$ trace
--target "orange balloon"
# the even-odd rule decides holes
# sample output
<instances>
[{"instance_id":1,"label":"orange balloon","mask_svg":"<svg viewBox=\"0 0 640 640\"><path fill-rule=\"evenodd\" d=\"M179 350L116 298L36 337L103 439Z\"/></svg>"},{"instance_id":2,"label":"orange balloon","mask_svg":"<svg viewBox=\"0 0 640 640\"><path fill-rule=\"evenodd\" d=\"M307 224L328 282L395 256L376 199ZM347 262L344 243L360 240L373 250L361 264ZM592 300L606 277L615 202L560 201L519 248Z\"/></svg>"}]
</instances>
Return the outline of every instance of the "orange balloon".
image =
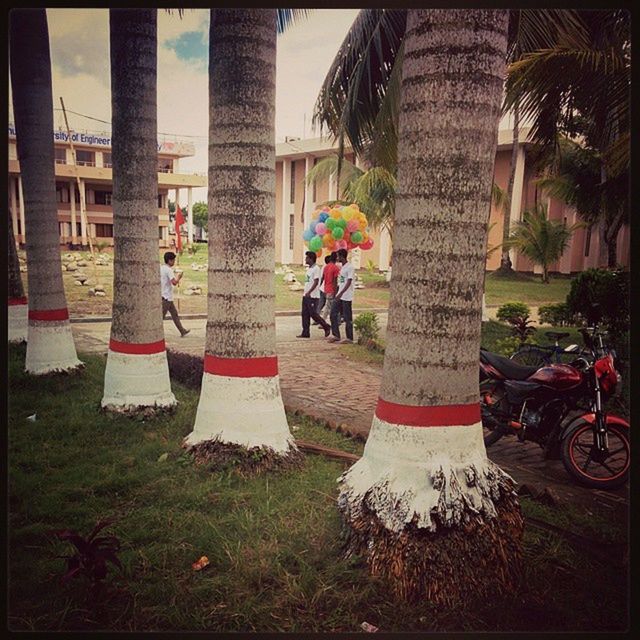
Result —
<instances>
[{"instance_id":1,"label":"orange balloon","mask_svg":"<svg viewBox=\"0 0 640 640\"><path fill-rule=\"evenodd\" d=\"M316 251L316 255L318 258L322 256L323 252L322 249L320 249Z\"/></svg>"}]
</instances>

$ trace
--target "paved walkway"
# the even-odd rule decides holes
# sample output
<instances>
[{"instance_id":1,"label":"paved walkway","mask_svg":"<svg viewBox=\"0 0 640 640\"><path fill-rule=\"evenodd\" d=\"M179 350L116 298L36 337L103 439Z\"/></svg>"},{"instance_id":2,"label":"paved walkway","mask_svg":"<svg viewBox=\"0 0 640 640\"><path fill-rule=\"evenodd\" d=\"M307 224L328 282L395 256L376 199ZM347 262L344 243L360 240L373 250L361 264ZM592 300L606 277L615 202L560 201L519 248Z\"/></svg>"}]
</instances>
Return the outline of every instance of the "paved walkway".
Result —
<instances>
[{"instance_id":1,"label":"paved walkway","mask_svg":"<svg viewBox=\"0 0 640 640\"><path fill-rule=\"evenodd\" d=\"M318 420L337 430L365 439L369 431L380 385L381 366L356 362L344 355L342 346L329 344L323 338L323 332L312 326L312 338L307 340L294 338L300 331L300 316L278 314L276 321L276 336L283 401L288 410L305 414ZM540 447L533 443L521 443L516 438L506 437L488 449L488 456L514 478L520 485L525 484L539 491L549 488L563 502L582 505L588 508L595 503L619 516L624 515L628 506L628 486L610 492L588 489L577 485L569 477L560 461L544 461ZM186 318L182 322L192 332L182 339L170 320L164 321L167 348L203 357L206 322L204 318ZM75 320L71 324L78 351L106 353L109 338L110 322L83 322ZM386 331L387 314L382 312L379 317L382 333Z\"/></svg>"}]
</instances>

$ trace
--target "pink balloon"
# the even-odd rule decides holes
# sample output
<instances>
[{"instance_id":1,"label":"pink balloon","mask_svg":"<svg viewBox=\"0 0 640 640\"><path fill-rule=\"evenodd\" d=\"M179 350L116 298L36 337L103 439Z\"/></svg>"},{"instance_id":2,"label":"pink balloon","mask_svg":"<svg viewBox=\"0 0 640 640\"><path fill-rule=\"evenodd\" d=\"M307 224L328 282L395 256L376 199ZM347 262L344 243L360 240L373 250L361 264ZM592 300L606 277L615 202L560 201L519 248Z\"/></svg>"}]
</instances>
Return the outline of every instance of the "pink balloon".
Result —
<instances>
[{"instance_id":1,"label":"pink balloon","mask_svg":"<svg viewBox=\"0 0 640 640\"><path fill-rule=\"evenodd\" d=\"M325 234L327 229L325 224L323 222L319 222L318 224L317 222L315 229L315 233L319 235L323 235Z\"/></svg>"},{"instance_id":2,"label":"pink balloon","mask_svg":"<svg viewBox=\"0 0 640 640\"><path fill-rule=\"evenodd\" d=\"M374 244L374 241L370 238L364 242L359 245L359 247L363 250L368 250L372 248Z\"/></svg>"},{"instance_id":3,"label":"pink balloon","mask_svg":"<svg viewBox=\"0 0 640 640\"><path fill-rule=\"evenodd\" d=\"M355 231L359 229L359 223L357 219L352 218L352 219L347 222L347 230L351 232Z\"/></svg>"},{"instance_id":4,"label":"pink balloon","mask_svg":"<svg viewBox=\"0 0 640 640\"><path fill-rule=\"evenodd\" d=\"M340 240L336 241L336 250L341 249L348 249L348 245L346 241L344 240Z\"/></svg>"}]
</instances>

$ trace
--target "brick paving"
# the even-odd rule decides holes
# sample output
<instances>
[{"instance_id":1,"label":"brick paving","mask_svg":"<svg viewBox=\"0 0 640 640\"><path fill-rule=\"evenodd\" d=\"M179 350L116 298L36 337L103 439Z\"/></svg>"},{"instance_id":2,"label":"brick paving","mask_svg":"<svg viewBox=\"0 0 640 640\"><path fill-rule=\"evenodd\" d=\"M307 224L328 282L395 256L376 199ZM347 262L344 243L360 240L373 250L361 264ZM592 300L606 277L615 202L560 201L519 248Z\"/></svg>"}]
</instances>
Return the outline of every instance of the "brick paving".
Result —
<instances>
[{"instance_id":1,"label":"brick paving","mask_svg":"<svg viewBox=\"0 0 640 640\"><path fill-rule=\"evenodd\" d=\"M307 415L334 429L365 440L370 427L378 395L382 366L355 362L345 355L342 346L328 343L323 338L323 332L312 326L312 337L308 339L295 339L301 325L298 316L279 316L275 319L282 397L287 410ZM487 450L488 456L515 479L520 485L526 484L537 492L549 488L563 502L588 507L597 505L617 516L626 517L629 491L628 485L613 491L594 490L579 486L572 481L559 460L544 460L541 447L533 443L521 443L514 437L505 437ZM169 320L165 324L165 335L168 348L199 356L203 356L206 319L185 317L182 322L192 332L182 339ZM110 322L82 322L74 321L72 328L78 352L107 352ZM386 314L380 318L383 331L386 327Z\"/></svg>"}]
</instances>

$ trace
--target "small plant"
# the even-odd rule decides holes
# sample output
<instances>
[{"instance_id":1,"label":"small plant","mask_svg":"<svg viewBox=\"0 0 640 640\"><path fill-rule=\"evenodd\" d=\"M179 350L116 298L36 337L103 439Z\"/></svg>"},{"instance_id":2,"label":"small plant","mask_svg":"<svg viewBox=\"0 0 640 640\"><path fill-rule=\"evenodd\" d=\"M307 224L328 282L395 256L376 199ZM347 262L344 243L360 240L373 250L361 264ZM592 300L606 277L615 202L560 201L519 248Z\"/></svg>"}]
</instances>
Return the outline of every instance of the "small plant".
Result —
<instances>
[{"instance_id":1,"label":"small plant","mask_svg":"<svg viewBox=\"0 0 640 640\"><path fill-rule=\"evenodd\" d=\"M498 309L497 316L498 319L511 325L513 334L520 342L520 344L524 344L531 335L536 332L536 328L532 326L532 320L529 319L530 309L526 304L518 302L510 302L503 305Z\"/></svg>"},{"instance_id":2,"label":"small plant","mask_svg":"<svg viewBox=\"0 0 640 640\"><path fill-rule=\"evenodd\" d=\"M566 326L575 324L575 317L570 311L566 303L556 303L558 304L541 305L538 310L539 320L540 324L546 324L554 326Z\"/></svg>"},{"instance_id":3,"label":"small plant","mask_svg":"<svg viewBox=\"0 0 640 640\"><path fill-rule=\"evenodd\" d=\"M376 268L376 266L373 260L369 259L366 264L366 268L367 272L371 275L373 274Z\"/></svg>"},{"instance_id":4,"label":"small plant","mask_svg":"<svg viewBox=\"0 0 640 640\"><path fill-rule=\"evenodd\" d=\"M354 327L359 334L358 342L366 340L377 340L379 332L379 328L377 316L374 312L364 312L359 314L354 321Z\"/></svg>"},{"instance_id":5,"label":"small plant","mask_svg":"<svg viewBox=\"0 0 640 640\"><path fill-rule=\"evenodd\" d=\"M52 532L59 540L68 542L75 547L75 553L68 556L59 556L67 560L67 571L61 578L63 585L80 575L89 581L90 587L89 596L95 602L98 598L108 572L108 562L122 571L123 567L117 556L120 546L120 540L115 536L97 535L114 521L108 518L107 520L99 521L88 536L84 537L75 530L67 529Z\"/></svg>"},{"instance_id":6,"label":"small plant","mask_svg":"<svg viewBox=\"0 0 640 640\"><path fill-rule=\"evenodd\" d=\"M530 314L530 308L525 303L519 302L509 302L500 306L497 312L497 319L504 322L510 323L515 318L528 318Z\"/></svg>"},{"instance_id":7,"label":"small plant","mask_svg":"<svg viewBox=\"0 0 640 640\"><path fill-rule=\"evenodd\" d=\"M109 242L101 241L96 243L95 245L98 252L101 253L109 246Z\"/></svg>"},{"instance_id":8,"label":"small plant","mask_svg":"<svg viewBox=\"0 0 640 640\"><path fill-rule=\"evenodd\" d=\"M190 243L187 247L187 248L188 253L193 256L197 254L201 247L201 245L196 243Z\"/></svg>"}]
</instances>

